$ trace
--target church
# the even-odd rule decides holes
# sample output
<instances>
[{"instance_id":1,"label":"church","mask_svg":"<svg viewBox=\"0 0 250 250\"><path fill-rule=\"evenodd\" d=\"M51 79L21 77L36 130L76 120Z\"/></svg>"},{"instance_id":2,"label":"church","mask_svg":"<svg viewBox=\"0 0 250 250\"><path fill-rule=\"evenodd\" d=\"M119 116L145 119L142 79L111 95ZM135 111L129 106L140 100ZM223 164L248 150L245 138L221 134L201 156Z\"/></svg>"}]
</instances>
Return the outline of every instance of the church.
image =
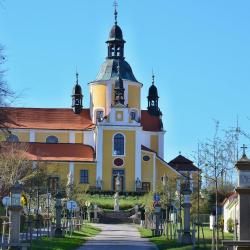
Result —
<instances>
[{"instance_id":1,"label":"church","mask_svg":"<svg viewBox=\"0 0 250 250\"><path fill-rule=\"evenodd\" d=\"M180 155L169 163L164 160L164 136L165 132L162 117L158 102L159 97L154 77L152 75L152 84L148 90L148 106L146 111L141 109L141 98L141 91L143 84L137 80L129 64L125 59L125 42L122 30L117 21L117 12L115 8L115 22L109 33L107 43L107 56L98 73L95 80L88 83L90 102L89 108L83 106L83 95L87 95L87 90L82 90L77 72L76 79L71 96L72 102L72 108L28 108L16 107L2 108L6 114L6 120L5 125L10 133L2 134L2 139L11 142L28 144L26 155L33 162L34 168L39 161L46 163L47 170L52 179L62 183L67 182L68 175L72 176L73 182L77 188L82 189L108 191L115 191L115 180L118 175L121 183L121 192L139 192L158 191L161 186L161 179L165 174L169 178L178 178L185 172L197 173L198 169L192 162Z\"/></svg>"}]
</instances>

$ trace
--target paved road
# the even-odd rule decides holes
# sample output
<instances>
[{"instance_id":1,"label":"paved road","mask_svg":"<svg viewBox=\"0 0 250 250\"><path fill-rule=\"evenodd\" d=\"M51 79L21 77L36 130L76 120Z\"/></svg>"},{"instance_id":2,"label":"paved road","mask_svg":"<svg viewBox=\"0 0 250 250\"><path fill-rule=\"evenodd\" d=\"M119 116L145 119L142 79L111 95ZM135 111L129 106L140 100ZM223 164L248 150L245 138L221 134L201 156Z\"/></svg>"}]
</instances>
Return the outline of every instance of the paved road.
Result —
<instances>
[{"instance_id":1,"label":"paved road","mask_svg":"<svg viewBox=\"0 0 250 250\"><path fill-rule=\"evenodd\" d=\"M102 230L100 234L90 239L81 247L76 250L157 250L155 245L144 238L140 238L140 234L135 226L126 224L95 224L94 226L98 227Z\"/></svg>"}]
</instances>

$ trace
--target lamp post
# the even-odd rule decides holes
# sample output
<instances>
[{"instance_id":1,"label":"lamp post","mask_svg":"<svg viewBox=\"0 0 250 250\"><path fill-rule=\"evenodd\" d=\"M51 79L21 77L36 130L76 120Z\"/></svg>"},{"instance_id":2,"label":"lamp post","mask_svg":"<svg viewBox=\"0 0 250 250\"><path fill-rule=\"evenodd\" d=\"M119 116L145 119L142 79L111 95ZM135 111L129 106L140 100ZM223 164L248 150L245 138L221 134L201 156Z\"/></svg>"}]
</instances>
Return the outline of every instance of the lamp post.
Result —
<instances>
[{"instance_id":1,"label":"lamp post","mask_svg":"<svg viewBox=\"0 0 250 250\"><path fill-rule=\"evenodd\" d=\"M10 225L9 236L10 234L9 240L9 244L12 245L13 245L13 249L18 249L18 245L20 242L20 217L22 209L23 209L21 205L21 200L22 184L21 184L18 182L16 182L10 189L10 191L11 203L9 207L10 215Z\"/></svg>"},{"instance_id":2,"label":"lamp post","mask_svg":"<svg viewBox=\"0 0 250 250\"><path fill-rule=\"evenodd\" d=\"M62 194L59 192L57 192L56 197L56 203L55 207L56 211L56 222L55 237L59 238L62 237L61 219L62 209L61 198L62 200Z\"/></svg>"}]
</instances>

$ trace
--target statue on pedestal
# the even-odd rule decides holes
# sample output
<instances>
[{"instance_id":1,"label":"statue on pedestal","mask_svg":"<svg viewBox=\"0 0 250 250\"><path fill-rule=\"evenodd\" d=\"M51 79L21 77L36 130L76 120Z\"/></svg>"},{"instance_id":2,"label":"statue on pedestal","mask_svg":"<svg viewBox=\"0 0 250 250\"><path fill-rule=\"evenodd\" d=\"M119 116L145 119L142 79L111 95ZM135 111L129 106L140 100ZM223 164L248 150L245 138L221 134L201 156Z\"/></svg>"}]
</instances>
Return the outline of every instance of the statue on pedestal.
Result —
<instances>
[{"instance_id":1,"label":"statue on pedestal","mask_svg":"<svg viewBox=\"0 0 250 250\"><path fill-rule=\"evenodd\" d=\"M115 180L115 188L116 192L114 196L115 203L114 204L114 211L119 211L119 199L120 183L120 179L119 172Z\"/></svg>"}]
</instances>

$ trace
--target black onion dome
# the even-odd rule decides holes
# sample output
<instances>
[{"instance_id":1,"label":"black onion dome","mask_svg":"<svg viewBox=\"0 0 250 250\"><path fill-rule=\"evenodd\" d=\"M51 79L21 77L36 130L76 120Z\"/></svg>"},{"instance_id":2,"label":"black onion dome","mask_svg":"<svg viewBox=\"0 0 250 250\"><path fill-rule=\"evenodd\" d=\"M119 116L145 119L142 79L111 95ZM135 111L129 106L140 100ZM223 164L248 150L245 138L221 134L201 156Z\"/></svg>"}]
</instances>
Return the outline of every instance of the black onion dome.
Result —
<instances>
[{"instance_id":1,"label":"black onion dome","mask_svg":"<svg viewBox=\"0 0 250 250\"><path fill-rule=\"evenodd\" d=\"M109 34L109 41L112 40L120 40L124 41L123 38L123 34L121 29L120 26L119 27L116 23L115 26L114 24Z\"/></svg>"},{"instance_id":2,"label":"black onion dome","mask_svg":"<svg viewBox=\"0 0 250 250\"><path fill-rule=\"evenodd\" d=\"M74 84L76 85L74 86L72 91L72 95L82 95L82 90L81 86L77 83L78 84Z\"/></svg>"},{"instance_id":3,"label":"black onion dome","mask_svg":"<svg viewBox=\"0 0 250 250\"><path fill-rule=\"evenodd\" d=\"M148 96L150 98L158 98L158 91L156 86L152 84L149 89Z\"/></svg>"}]
</instances>

